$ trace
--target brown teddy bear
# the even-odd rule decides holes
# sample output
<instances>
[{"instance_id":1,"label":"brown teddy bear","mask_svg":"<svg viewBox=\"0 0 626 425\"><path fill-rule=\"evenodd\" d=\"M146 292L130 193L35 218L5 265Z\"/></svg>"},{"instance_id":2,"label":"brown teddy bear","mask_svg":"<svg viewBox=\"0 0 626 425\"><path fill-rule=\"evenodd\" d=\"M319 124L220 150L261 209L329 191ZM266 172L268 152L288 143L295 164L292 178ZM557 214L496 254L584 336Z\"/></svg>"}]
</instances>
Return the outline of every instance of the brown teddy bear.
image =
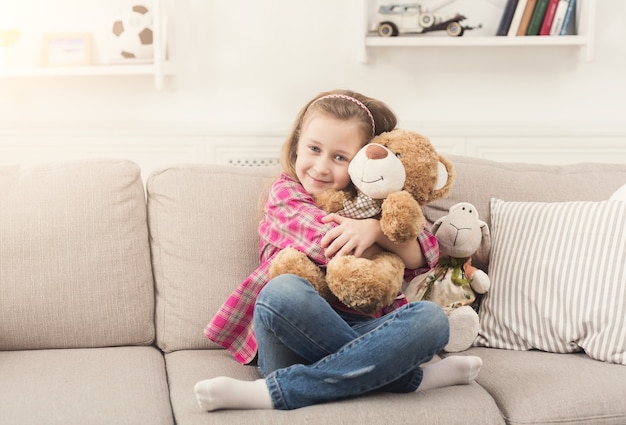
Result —
<instances>
[{"instance_id":1,"label":"brown teddy bear","mask_svg":"<svg viewBox=\"0 0 626 425\"><path fill-rule=\"evenodd\" d=\"M355 190L337 191L328 191L317 197L316 201L323 210L354 218L376 217L380 219L382 232L392 241L400 243L417 237L426 223L421 207L427 203L446 196L451 187L454 173L452 163L436 152L427 138L412 131L397 129L375 137L370 144L364 146L350 162L349 173ZM349 256L335 257L328 262L325 273L303 253L293 248L285 248L274 258L270 267L270 278L287 272L306 278L328 302L339 301L350 308L369 314L391 305L401 290L405 265L397 255L379 249L361 257Z\"/></svg>"},{"instance_id":2,"label":"brown teddy bear","mask_svg":"<svg viewBox=\"0 0 626 425\"><path fill-rule=\"evenodd\" d=\"M416 276L403 290L409 302L424 300L430 300L441 306L448 315L450 326L450 339L444 350L448 352L456 352L463 351L470 347L478 334L479 322L478 315L471 305L476 301L476 294L485 294L490 288L490 279L485 272L472 266L471 261L472 255L478 260L485 261L489 255L490 245L490 233L487 224L479 218L476 208L470 203L464 202L453 205L446 216L440 218L433 225L433 232L438 240L441 254L437 265L427 273Z\"/></svg>"}]
</instances>

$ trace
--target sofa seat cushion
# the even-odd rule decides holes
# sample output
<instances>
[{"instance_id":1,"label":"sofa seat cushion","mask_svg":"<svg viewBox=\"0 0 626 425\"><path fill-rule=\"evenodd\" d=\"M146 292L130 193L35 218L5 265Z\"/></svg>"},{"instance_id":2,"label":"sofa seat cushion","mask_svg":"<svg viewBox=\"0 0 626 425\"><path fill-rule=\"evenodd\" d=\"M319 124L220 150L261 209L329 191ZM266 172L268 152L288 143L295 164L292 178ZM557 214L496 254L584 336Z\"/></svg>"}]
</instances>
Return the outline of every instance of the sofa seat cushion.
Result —
<instances>
[{"instance_id":1,"label":"sofa seat cushion","mask_svg":"<svg viewBox=\"0 0 626 425\"><path fill-rule=\"evenodd\" d=\"M159 350L152 347L114 347L108 348L19 351L0 351L0 411L2 415L1 423L26 425L55 424L63 425L160 424L173 424L163 357Z\"/></svg>"},{"instance_id":2,"label":"sofa seat cushion","mask_svg":"<svg viewBox=\"0 0 626 425\"><path fill-rule=\"evenodd\" d=\"M224 376L247 380L254 380L260 378L256 366L243 366L236 362L226 350L190 350L170 353L165 355L172 406L176 423L188 425L214 423L268 424L273 425L284 423L293 425L304 424L359 424L387 422L397 424L437 423L442 424L476 425L504 424L501 415L494 401L484 389L477 384L450 387L442 389L406 394L375 394L288 411L267 410L217 411L209 413L199 407L194 396L193 387L197 381L211 377Z\"/></svg>"},{"instance_id":3,"label":"sofa seat cushion","mask_svg":"<svg viewBox=\"0 0 626 425\"><path fill-rule=\"evenodd\" d=\"M624 425L626 421L626 366L606 363L592 359L583 353L569 354L557 354L538 351L517 351L488 348L473 348L462 354L476 355L482 358L484 364L478 377L477 382L488 391L496 401L508 424L552 424L579 423Z\"/></svg>"},{"instance_id":4,"label":"sofa seat cushion","mask_svg":"<svg viewBox=\"0 0 626 425\"><path fill-rule=\"evenodd\" d=\"M120 160L84 160L25 167L0 166L0 350L20 350L66 348L84 348L129 345L149 345L154 339L154 293L146 219L145 196L139 166L133 162Z\"/></svg>"}]
</instances>

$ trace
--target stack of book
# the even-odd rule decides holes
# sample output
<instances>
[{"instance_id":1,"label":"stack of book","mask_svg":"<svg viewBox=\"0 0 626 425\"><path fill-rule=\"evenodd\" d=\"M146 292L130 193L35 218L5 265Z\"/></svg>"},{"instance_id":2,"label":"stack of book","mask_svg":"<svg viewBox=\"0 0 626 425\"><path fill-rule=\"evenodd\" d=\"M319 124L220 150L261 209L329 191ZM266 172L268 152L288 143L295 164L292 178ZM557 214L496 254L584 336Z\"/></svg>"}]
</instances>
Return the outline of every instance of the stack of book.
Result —
<instances>
[{"instance_id":1,"label":"stack of book","mask_svg":"<svg viewBox=\"0 0 626 425\"><path fill-rule=\"evenodd\" d=\"M501 36L564 35L571 35L576 33L574 16L576 7L576 0L507 0L505 7L496 35Z\"/></svg>"}]
</instances>

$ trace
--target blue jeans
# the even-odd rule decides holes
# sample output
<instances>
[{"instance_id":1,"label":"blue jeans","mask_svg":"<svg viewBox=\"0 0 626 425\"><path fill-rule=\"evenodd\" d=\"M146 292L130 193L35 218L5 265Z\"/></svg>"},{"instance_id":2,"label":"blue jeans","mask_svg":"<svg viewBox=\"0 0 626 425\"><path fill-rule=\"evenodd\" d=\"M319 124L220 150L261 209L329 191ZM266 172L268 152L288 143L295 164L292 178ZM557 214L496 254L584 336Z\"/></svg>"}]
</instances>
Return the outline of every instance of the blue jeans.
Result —
<instances>
[{"instance_id":1,"label":"blue jeans","mask_svg":"<svg viewBox=\"0 0 626 425\"><path fill-rule=\"evenodd\" d=\"M376 391L405 393L415 391L421 383L422 371L419 365L428 361L447 344L449 336L448 318L439 306L427 301L406 305L380 318L352 315L336 311L321 297L308 281L294 275L280 275L266 284L258 296L254 312L254 326L259 348L258 367L264 376L276 409L288 410Z\"/></svg>"}]
</instances>

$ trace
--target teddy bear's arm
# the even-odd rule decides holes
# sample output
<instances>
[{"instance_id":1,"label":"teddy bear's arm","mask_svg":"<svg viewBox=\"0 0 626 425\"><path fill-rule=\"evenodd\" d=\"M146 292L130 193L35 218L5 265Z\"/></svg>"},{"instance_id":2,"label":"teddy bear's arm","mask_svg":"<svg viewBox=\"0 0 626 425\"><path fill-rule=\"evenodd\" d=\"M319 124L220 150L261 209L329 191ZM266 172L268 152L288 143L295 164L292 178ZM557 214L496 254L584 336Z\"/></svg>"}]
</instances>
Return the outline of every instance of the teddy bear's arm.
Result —
<instances>
[{"instance_id":1,"label":"teddy bear's arm","mask_svg":"<svg viewBox=\"0 0 626 425\"><path fill-rule=\"evenodd\" d=\"M382 207L382 215L380 221L382 231L392 242L404 242L416 238L425 226L425 219L421 207L408 191L400 191L390 194L384 201Z\"/></svg>"}]
</instances>

